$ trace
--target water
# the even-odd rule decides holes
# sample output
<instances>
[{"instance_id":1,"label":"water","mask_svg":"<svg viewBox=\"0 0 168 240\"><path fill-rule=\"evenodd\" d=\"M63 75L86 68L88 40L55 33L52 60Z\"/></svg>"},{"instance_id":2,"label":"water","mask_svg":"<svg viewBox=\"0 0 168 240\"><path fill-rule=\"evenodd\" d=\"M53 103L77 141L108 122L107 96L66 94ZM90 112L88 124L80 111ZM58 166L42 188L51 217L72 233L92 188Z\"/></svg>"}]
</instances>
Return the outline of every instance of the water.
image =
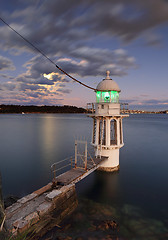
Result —
<instances>
[{"instance_id":1,"label":"water","mask_svg":"<svg viewBox=\"0 0 168 240\"><path fill-rule=\"evenodd\" d=\"M115 174L105 173L97 171L77 184L77 192L80 199L92 201L94 207L96 203L101 208L102 206L106 209L104 215L106 218L107 210L111 212L114 218L119 222L120 228L120 236L126 239L164 239L168 238L168 193L167 189L168 177L167 171L168 167L168 136L167 132L168 126L168 115L131 115L123 121L125 146L120 151L120 172ZM79 114L27 114L23 115L15 114L0 114L0 167L2 176L4 197L12 194L20 197L29 193L41 187L51 181L51 177L50 168L51 164L74 154L74 140L82 136L86 138L89 142L91 138L92 124L92 120L85 115ZM87 209L87 202L85 206Z\"/></svg>"}]
</instances>

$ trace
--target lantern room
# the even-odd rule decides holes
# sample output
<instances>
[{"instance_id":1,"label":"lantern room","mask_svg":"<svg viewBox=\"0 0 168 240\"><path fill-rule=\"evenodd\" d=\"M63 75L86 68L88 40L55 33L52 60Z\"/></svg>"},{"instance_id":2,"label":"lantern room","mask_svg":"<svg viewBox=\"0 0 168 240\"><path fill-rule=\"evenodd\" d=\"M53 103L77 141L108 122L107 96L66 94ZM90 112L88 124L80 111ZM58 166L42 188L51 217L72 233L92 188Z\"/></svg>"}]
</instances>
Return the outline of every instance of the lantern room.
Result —
<instances>
[{"instance_id":1,"label":"lantern room","mask_svg":"<svg viewBox=\"0 0 168 240\"><path fill-rule=\"evenodd\" d=\"M118 85L115 81L111 79L109 75L110 73L110 71L107 71L106 74L107 74L106 78L101 81L97 86L96 91L96 103L118 103L119 101L119 92L121 91Z\"/></svg>"},{"instance_id":2,"label":"lantern room","mask_svg":"<svg viewBox=\"0 0 168 240\"><path fill-rule=\"evenodd\" d=\"M97 114L109 115L118 114L119 116L120 112L119 95L119 94L121 90L116 82L110 78L109 73L110 75L110 71L106 71L106 78L101 81L97 86L96 91L95 89L96 94L96 98L95 111Z\"/></svg>"}]
</instances>

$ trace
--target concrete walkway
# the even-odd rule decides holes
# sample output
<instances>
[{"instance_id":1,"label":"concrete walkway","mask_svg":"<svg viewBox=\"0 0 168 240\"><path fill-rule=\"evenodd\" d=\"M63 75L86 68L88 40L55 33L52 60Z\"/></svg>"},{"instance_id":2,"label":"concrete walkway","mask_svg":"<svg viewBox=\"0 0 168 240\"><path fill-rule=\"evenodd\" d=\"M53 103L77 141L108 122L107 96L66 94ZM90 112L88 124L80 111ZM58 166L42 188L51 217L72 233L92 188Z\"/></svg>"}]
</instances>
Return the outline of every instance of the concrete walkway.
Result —
<instances>
[{"instance_id":1,"label":"concrete walkway","mask_svg":"<svg viewBox=\"0 0 168 240\"><path fill-rule=\"evenodd\" d=\"M95 170L100 167L101 162L108 159L104 157L100 158L94 159L94 164L90 165L90 169L86 170L78 168L74 168L60 175L53 180L53 182L34 192L20 199L15 203L9 207L5 209L6 219L5 224L7 229L13 234L16 235L28 229L31 233L33 225L34 226L33 231L35 231L36 235L40 233L41 235L50 228L56 226L53 224L58 224L69 214L75 209L77 205L77 201L75 188L75 184L90 174Z\"/></svg>"}]
</instances>

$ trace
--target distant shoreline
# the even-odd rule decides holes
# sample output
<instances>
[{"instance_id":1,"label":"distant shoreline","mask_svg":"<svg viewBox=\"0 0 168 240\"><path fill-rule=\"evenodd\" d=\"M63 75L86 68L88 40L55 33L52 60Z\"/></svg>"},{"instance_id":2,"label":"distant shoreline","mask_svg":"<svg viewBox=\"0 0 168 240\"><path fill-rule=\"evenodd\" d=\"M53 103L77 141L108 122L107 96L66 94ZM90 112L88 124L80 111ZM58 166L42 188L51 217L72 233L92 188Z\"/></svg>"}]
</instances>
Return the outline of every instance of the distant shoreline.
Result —
<instances>
[{"instance_id":1,"label":"distant shoreline","mask_svg":"<svg viewBox=\"0 0 168 240\"><path fill-rule=\"evenodd\" d=\"M38 106L30 105L32 106L16 105L0 105L0 114L34 114L38 114L45 113L43 114L52 113L85 113L87 112L86 109L77 107L75 106L63 105L65 106Z\"/></svg>"},{"instance_id":2,"label":"distant shoreline","mask_svg":"<svg viewBox=\"0 0 168 240\"><path fill-rule=\"evenodd\" d=\"M69 113L73 113L77 114L86 113L90 113L92 112L88 109L83 108L74 106L67 105L59 106L38 106L32 105L28 106L22 105L0 105L0 114L48 114L48 113L52 114L59 113L59 114L64 113L62 114ZM121 114L163 114L168 114L168 110L158 111L153 111L135 110L121 109Z\"/></svg>"}]
</instances>

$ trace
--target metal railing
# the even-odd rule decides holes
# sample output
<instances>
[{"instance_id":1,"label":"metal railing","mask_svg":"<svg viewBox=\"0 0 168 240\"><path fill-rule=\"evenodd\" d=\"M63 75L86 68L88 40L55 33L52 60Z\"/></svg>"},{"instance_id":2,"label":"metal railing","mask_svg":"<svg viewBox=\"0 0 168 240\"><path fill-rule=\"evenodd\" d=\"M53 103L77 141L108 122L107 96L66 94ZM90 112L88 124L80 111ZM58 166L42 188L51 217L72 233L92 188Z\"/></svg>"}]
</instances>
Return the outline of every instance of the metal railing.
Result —
<instances>
[{"instance_id":1,"label":"metal railing","mask_svg":"<svg viewBox=\"0 0 168 240\"><path fill-rule=\"evenodd\" d=\"M81 169L85 171L87 171L96 165L91 155L88 151L87 146L87 141L83 140L75 140L75 156L68 157L51 165L51 171L53 175L54 182L56 182L56 177L57 177L64 172L66 171L60 172L60 171L67 168L67 170L74 169ZM80 145L82 145L83 146L83 150L80 149ZM58 174L59 172L60 174Z\"/></svg>"},{"instance_id":2,"label":"metal railing","mask_svg":"<svg viewBox=\"0 0 168 240\"><path fill-rule=\"evenodd\" d=\"M91 113L95 113L96 105L95 107L96 103L87 103L87 105L86 110ZM119 105L120 103L120 111L123 112L127 112L129 109L129 104L128 103L118 102ZM109 102L105 103L107 102L98 102L104 104L109 104ZM115 102L113 103L114 102L110 102L113 104L117 104Z\"/></svg>"},{"instance_id":3,"label":"metal railing","mask_svg":"<svg viewBox=\"0 0 168 240\"><path fill-rule=\"evenodd\" d=\"M56 179L57 173L58 172L63 169L68 167L69 165L69 168L73 168L75 165L75 157L73 156L69 157L68 157L51 165L51 171L53 175L53 178Z\"/></svg>"}]
</instances>

